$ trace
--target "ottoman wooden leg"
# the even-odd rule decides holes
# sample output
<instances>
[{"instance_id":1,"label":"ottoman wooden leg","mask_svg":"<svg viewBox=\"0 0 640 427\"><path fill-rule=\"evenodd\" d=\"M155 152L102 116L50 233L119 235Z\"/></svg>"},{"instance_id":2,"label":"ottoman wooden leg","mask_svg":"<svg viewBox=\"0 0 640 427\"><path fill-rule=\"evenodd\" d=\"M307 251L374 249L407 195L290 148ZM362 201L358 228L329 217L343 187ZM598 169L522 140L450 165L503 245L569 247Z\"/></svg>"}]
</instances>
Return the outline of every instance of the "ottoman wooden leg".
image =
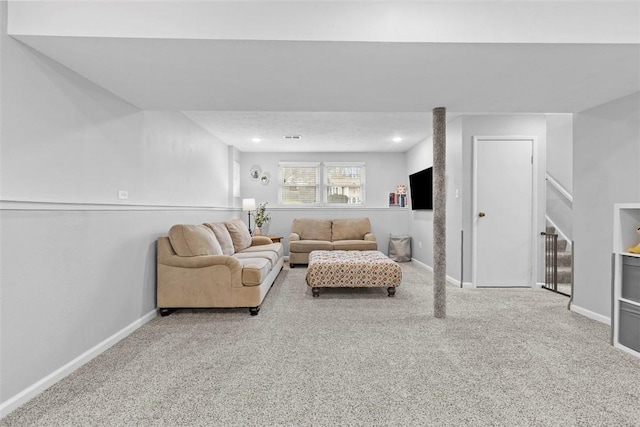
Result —
<instances>
[{"instance_id":1,"label":"ottoman wooden leg","mask_svg":"<svg viewBox=\"0 0 640 427\"><path fill-rule=\"evenodd\" d=\"M396 291L395 287L388 287L388 297L393 297L395 295Z\"/></svg>"},{"instance_id":2,"label":"ottoman wooden leg","mask_svg":"<svg viewBox=\"0 0 640 427\"><path fill-rule=\"evenodd\" d=\"M316 287L313 287L312 289L312 293L314 298L317 297L319 297L320 293L320 289Z\"/></svg>"}]
</instances>

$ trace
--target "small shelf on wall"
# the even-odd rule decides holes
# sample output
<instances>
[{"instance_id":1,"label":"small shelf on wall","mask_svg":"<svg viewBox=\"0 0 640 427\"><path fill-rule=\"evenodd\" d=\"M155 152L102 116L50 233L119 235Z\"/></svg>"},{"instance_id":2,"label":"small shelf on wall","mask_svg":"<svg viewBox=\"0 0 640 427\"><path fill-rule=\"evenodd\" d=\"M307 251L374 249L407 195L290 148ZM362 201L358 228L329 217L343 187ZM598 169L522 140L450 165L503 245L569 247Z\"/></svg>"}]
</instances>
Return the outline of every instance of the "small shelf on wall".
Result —
<instances>
[{"instance_id":1,"label":"small shelf on wall","mask_svg":"<svg viewBox=\"0 0 640 427\"><path fill-rule=\"evenodd\" d=\"M612 345L634 355L640 357L640 254L630 253L629 249L640 243L640 236L636 231L640 226L640 204L615 204L614 209L613 234L613 247L612 302L611 324L612 330Z\"/></svg>"},{"instance_id":2,"label":"small shelf on wall","mask_svg":"<svg viewBox=\"0 0 640 427\"><path fill-rule=\"evenodd\" d=\"M390 193L389 194L388 200L389 202L389 207L395 207L404 208L408 207L408 199L406 194Z\"/></svg>"}]
</instances>

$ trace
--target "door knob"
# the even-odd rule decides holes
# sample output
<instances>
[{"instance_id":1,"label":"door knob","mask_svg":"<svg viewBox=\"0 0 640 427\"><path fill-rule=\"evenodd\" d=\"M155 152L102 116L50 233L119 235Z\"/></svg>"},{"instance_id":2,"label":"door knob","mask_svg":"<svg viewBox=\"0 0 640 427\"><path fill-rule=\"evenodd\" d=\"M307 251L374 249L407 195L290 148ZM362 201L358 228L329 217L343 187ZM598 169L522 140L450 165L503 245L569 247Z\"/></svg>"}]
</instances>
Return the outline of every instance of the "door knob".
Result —
<instances>
[{"instance_id":1,"label":"door knob","mask_svg":"<svg viewBox=\"0 0 640 427\"><path fill-rule=\"evenodd\" d=\"M485 212L479 212L478 216L480 217L484 217L486 215Z\"/></svg>"}]
</instances>

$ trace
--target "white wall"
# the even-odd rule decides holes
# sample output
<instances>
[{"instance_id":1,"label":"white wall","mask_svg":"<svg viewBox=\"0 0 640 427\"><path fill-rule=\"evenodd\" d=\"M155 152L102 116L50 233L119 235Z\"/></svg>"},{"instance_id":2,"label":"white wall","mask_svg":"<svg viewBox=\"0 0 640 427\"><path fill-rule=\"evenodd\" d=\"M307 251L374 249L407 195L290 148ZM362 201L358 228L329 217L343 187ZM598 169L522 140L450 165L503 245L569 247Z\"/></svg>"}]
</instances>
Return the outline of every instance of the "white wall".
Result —
<instances>
[{"instance_id":1,"label":"white wall","mask_svg":"<svg viewBox=\"0 0 640 427\"><path fill-rule=\"evenodd\" d=\"M0 52L2 101L0 139L0 284L0 415L4 415L64 373L67 365L126 328L155 314L155 240L177 222L198 223L239 215L239 211L229 208L229 156L239 156L181 114L141 111L6 35L6 2L0 2ZM117 190L128 190L129 200L117 199Z\"/></svg>"},{"instance_id":2,"label":"white wall","mask_svg":"<svg viewBox=\"0 0 640 427\"><path fill-rule=\"evenodd\" d=\"M452 123L447 123L447 162L446 166L447 170L446 177L447 207L447 275L458 282L462 282L461 271L463 261L462 256L462 239L466 245L470 243L469 236L461 236L463 217L462 203L463 155L462 125L463 121L461 117L457 117Z\"/></svg>"},{"instance_id":3,"label":"white wall","mask_svg":"<svg viewBox=\"0 0 640 427\"><path fill-rule=\"evenodd\" d=\"M547 114L547 174L572 196L573 190L573 114ZM560 234L569 240L573 240L573 205L571 201L563 191L559 189L549 179L546 183L546 215Z\"/></svg>"},{"instance_id":4,"label":"white wall","mask_svg":"<svg viewBox=\"0 0 640 427\"><path fill-rule=\"evenodd\" d=\"M57 202L197 206L227 206L228 172L228 147L180 113L164 112L143 112L28 47L4 35L3 46L3 121L2 170L0 196L3 200ZM216 193L203 183L215 183L225 190ZM125 201L118 199L118 190L127 190L130 198Z\"/></svg>"},{"instance_id":5,"label":"white wall","mask_svg":"<svg viewBox=\"0 0 640 427\"><path fill-rule=\"evenodd\" d=\"M409 233L412 238L412 258L430 267L433 267L433 210L411 210L409 217ZM406 152L407 176L414 173L433 166L433 137L431 135ZM410 186L408 186L408 192L410 196Z\"/></svg>"},{"instance_id":6,"label":"white wall","mask_svg":"<svg viewBox=\"0 0 640 427\"><path fill-rule=\"evenodd\" d=\"M257 203L266 202L272 218L268 227L269 234L288 237L291 231L291 223L295 217L335 218L358 217L369 217L378 241L379 251L387 252L389 235L405 235L409 233L408 208L388 207L388 193L394 192L397 184L409 185L404 153L257 153L243 152L241 164L241 198L255 198ZM365 205L361 207L319 207L309 208L278 206L278 165L280 161L299 162L330 162L349 161L365 163ZM271 181L267 185L248 179L250 168L254 165L259 165L263 171L271 173ZM285 252L288 253L288 243L285 238ZM243 213L243 219L247 221L246 213Z\"/></svg>"},{"instance_id":7,"label":"white wall","mask_svg":"<svg viewBox=\"0 0 640 427\"><path fill-rule=\"evenodd\" d=\"M573 309L600 320L609 320L611 315L611 254L613 250L613 203L640 203L640 105L640 94L637 93L574 115L573 173L574 203L573 209L575 253ZM627 230L630 234L635 235L635 230Z\"/></svg>"},{"instance_id":8,"label":"white wall","mask_svg":"<svg viewBox=\"0 0 640 427\"><path fill-rule=\"evenodd\" d=\"M547 173L549 174L571 194L573 190L573 114L546 114L547 130Z\"/></svg>"},{"instance_id":9,"label":"white wall","mask_svg":"<svg viewBox=\"0 0 640 427\"><path fill-rule=\"evenodd\" d=\"M461 249L462 203L461 195L462 161L462 117L456 117L447 123L446 136L446 171L445 175L446 197L446 225L447 259L446 271L449 278L454 281L460 281L461 261ZM433 210L412 210L410 216L410 234L413 240L413 258L429 267L433 267ZM406 153L408 175L433 165L433 139L429 137L414 147Z\"/></svg>"}]
</instances>

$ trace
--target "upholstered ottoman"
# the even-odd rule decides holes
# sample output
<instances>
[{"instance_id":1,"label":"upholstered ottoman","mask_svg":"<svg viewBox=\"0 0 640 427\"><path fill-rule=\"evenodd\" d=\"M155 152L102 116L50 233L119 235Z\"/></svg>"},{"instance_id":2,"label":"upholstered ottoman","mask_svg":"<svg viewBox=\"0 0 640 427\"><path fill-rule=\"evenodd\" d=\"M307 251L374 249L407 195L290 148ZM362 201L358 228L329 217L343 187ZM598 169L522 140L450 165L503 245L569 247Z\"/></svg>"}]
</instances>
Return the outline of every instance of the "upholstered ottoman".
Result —
<instances>
[{"instance_id":1,"label":"upholstered ottoman","mask_svg":"<svg viewBox=\"0 0 640 427\"><path fill-rule=\"evenodd\" d=\"M402 277L401 267L397 263L378 251L343 251L337 250L329 251L317 250L310 253L306 279L308 286L312 288L313 297L319 297L320 287L387 287L388 297L395 296L395 288L400 285Z\"/></svg>"}]
</instances>

